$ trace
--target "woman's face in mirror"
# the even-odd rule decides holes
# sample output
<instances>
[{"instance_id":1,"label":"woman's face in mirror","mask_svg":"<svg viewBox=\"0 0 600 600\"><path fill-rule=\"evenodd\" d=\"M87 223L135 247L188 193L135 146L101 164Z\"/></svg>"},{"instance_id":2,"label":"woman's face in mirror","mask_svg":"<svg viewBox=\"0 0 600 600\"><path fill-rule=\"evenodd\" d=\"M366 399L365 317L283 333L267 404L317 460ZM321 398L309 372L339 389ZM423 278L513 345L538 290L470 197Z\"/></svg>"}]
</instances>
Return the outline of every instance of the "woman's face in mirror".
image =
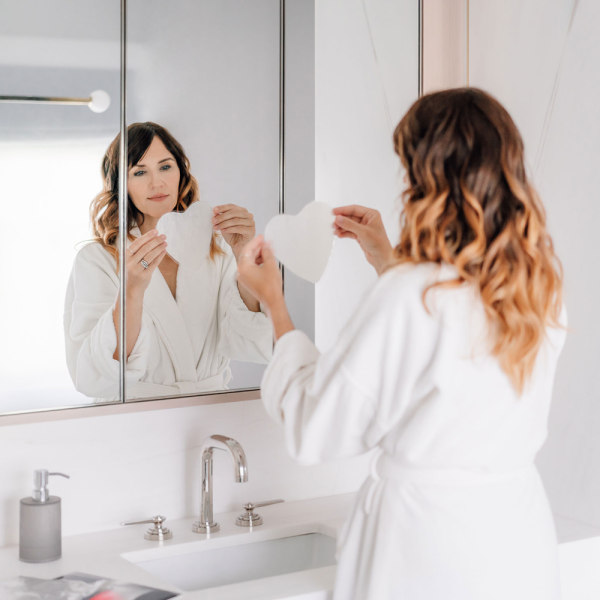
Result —
<instances>
[{"instance_id":1,"label":"woman's face in mirror","mask_svg":"<svg viewBox=\"0 0 600 600\"><path fill-rule=\"evenodd\" d=\"M146 152L139 162L129 169L128 182L128 190L130 198L138 210L145 215L155 218L159 218L174 209L177 203L179 188L180 172L175 159L158 136L155 136Z\"/></svg>"}]
</instances>

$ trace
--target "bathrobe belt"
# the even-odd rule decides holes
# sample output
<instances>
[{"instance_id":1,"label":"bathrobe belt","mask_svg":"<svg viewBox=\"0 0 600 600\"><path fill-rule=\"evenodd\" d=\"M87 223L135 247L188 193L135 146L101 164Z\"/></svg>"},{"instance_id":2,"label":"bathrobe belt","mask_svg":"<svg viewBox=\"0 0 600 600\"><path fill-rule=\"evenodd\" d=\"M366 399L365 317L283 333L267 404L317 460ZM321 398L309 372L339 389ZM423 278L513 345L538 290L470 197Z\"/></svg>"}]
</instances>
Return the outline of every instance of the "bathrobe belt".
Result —
<instances>
[{"instance_id":1,"label":"bathrobe belt","mask_svg":"<svg viewBox=\"0 0 600 600\"><path fill-rule=\"evenodd\" d=\"M513 469L489 471L478 471L473 469L459 468L439 468L433 469L425 467L417 467L404 465L394 460L390 455L383 453L377 458L375 468L379 479L384 479L401 482L408 481L425 484L452 486L460 486L483 485L497 483L528 475L534 467L532 464Z\"/></svg>"},{"instance_id":2,"label":"bathrobe belt","mask_svg":"<svg viewBox=\"0 0 600 600\"><path fill-rule=\"evenodd\" d=\"M142 381L136 383L127 388L127 398L148 398L158 396L173 396L183 394L189 394L202 393L227 389L226 385L232 378L230 367L214 376L195 382L190 381L176 382L172 385L165 385Z\"/></svg>"},{"instance_id":3,"label":"bathrobe belt","mask_svg":"<svg viewBox=\"0 0 600 600\"><path fill-rule=\"evenodd\" d=\"M365 502L365 512L370 513L375 495L381 488L381 482L390 481L401 483L411 483L425 485L453 487L468 487L495 484L528 477L536 473L535 466L531 464L507 470L484 471L462 468L431 468L410 466L400 463L381 449L373 458L370 471L371 483Z\"/></svg>"}]
</instances>

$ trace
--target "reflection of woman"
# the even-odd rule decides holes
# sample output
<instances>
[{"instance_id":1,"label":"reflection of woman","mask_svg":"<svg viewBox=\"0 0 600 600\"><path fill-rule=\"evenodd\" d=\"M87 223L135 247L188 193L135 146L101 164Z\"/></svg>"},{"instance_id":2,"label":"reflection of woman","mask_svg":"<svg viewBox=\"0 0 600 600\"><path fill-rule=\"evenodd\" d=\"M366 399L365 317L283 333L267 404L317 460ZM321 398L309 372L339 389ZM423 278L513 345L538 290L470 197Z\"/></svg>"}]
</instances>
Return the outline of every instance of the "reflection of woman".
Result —
<instances>
[{"instance_id":1,"label":"reflection of woman","mask_svg":"<svg viewBox=\"0 0 600 600\"><path fill-rule=\"evenodd\" d=\"M231 377L229 366L230 359L267 363L272 352L272 330L255 297L235 280L235 268L241 249L255 234L254 220L246 209L231 204L214 208L213 233L209 255L198 273L177 264L167 253L167 240L155 230L160 217L171 211L182 212L198 198L198 187L183 149L167 130L153 123L137 123L128 127L128 188L127 311L126 337L128 397L147 397L225 389ZM118 249L118 158L119 140L117 136L107 151L102 164L104 191L92 201L91 214L95 242L84 247L76 257L67 292L65 311L65 328L67 360L71 376L78 391L95 398L111 398L117 396L119 379L118 302L119 279L117 267Z\"/></svg>"},{"instance_id":2,"label":"reflection of woman","mask_svg":"<svg viewBox=\"0 0 600 600\"><path fill-rule=\"evenodd\" d=\"M533 459L544 441L556 363L565 339L560 271L545 224L544 211L525 175L521 137L507 112L491 97L475 88L429 94L416 102L395 130L394 145L408 174L400 242L392 249L377 211L356 206L336 208L336 235L356 239L381 277L332 350L322 355L302 332L295 331L286 310L277 265L268 246L258 237L245 248L237 276L268 308L277 340L273 358L263 378L262 397L269 413L284 426L289 450L298 460L309 463L356 455L377 447L371 474L362 487L350 519L342 533L335 599L420 600L548 600L560 598L553 518Z\"/></svg>"}]
</instances>

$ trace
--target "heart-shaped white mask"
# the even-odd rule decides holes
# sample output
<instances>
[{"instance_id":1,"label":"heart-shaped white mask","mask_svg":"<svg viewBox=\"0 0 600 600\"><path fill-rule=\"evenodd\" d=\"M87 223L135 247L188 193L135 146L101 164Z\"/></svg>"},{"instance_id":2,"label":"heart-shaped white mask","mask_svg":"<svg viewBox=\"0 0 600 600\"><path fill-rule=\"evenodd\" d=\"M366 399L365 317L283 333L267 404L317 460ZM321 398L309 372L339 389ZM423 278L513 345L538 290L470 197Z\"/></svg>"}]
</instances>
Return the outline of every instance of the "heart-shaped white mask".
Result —
<instances>
[{"instance_id":1,"label":"heart-shaped white mask","mask_svg":"<svg viewBox=\"0 0 600 600\"><path fill-rule=\"evenodd\" d=\"M158 234L165 234L168 247L168 253L178 264L195 272L200 270L209 253L212 236L212 225L213 211L210 205L202 200L193 203L182 213L170 212L161 217L157 225Z\"/></svg>"},{"instance_id":2,"label":"heart-shaped white mask","mask_svg":"<svg viewBox=\"0 0 600 600\"><path fill-rule=\"evenodd\" d=\"M318 282L325 270L333 247L334 237L332 225L335 218L329 205L321 202L311 202L305 206L298 215L279 215L271 219L265 229L265 240L271 243L275 256L287 268L300 277L314 283Z\"/></svg>"}]
</instances>

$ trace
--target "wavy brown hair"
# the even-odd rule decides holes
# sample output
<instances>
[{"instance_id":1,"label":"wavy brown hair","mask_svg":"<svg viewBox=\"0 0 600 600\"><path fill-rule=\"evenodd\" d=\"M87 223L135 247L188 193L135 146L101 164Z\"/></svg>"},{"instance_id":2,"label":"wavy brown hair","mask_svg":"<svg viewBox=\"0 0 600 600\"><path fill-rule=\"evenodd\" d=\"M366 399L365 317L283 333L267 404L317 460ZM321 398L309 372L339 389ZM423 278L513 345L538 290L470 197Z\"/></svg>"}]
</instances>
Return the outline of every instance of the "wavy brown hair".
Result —
<instances>
[{"instance_id":1,"label":"wavy brown hair","mask_svg":"<svg viewBox=\"0 0 600 600\"><path fill-rule=\"evenodd\" d=\"M458 272L458 279L436 285L458 286L466 282L477 286L490 325L491 351L520 394L531 374L548 325L557 327L562 304L562 269L546 227L545 211L526 175L522 139L511 117L498 101L479 89L469 88L443 91L427 95L416 101L397 126L393 136L395 150L407 172L409 188L404 192L400 242L394 250L400 262L431 262L453 264Z\"/></svg>"},{"instance_id":2,"label":"wavy brown hair","mask_svg":"<svg viewBox=\"0 0 600 600\"><path fill-rule=\"evenodd\" d=\"M103 183L103 191L94 198L90 207L90 215L94 240L99 243L118 261L119 254L117 244L119 228L118 197L120 133L109 146L102 161L101 172ZM157 135L175 159L180 172L178 199L173 212L184 212L191 204L199 199L199 190L197 182L190 170L190 163L181 144L163 127L153 122L133 123L128 128L128 169L138 164ZM142 224L144 220L144 214L137 209L130 197L128 197L127 210L128 237L130 241L136 238L130 233L133 228ZM213 233L210 249L210 256L213 260L216 255L224 253L218 245Z\"/></svg>"}]
</instances>

